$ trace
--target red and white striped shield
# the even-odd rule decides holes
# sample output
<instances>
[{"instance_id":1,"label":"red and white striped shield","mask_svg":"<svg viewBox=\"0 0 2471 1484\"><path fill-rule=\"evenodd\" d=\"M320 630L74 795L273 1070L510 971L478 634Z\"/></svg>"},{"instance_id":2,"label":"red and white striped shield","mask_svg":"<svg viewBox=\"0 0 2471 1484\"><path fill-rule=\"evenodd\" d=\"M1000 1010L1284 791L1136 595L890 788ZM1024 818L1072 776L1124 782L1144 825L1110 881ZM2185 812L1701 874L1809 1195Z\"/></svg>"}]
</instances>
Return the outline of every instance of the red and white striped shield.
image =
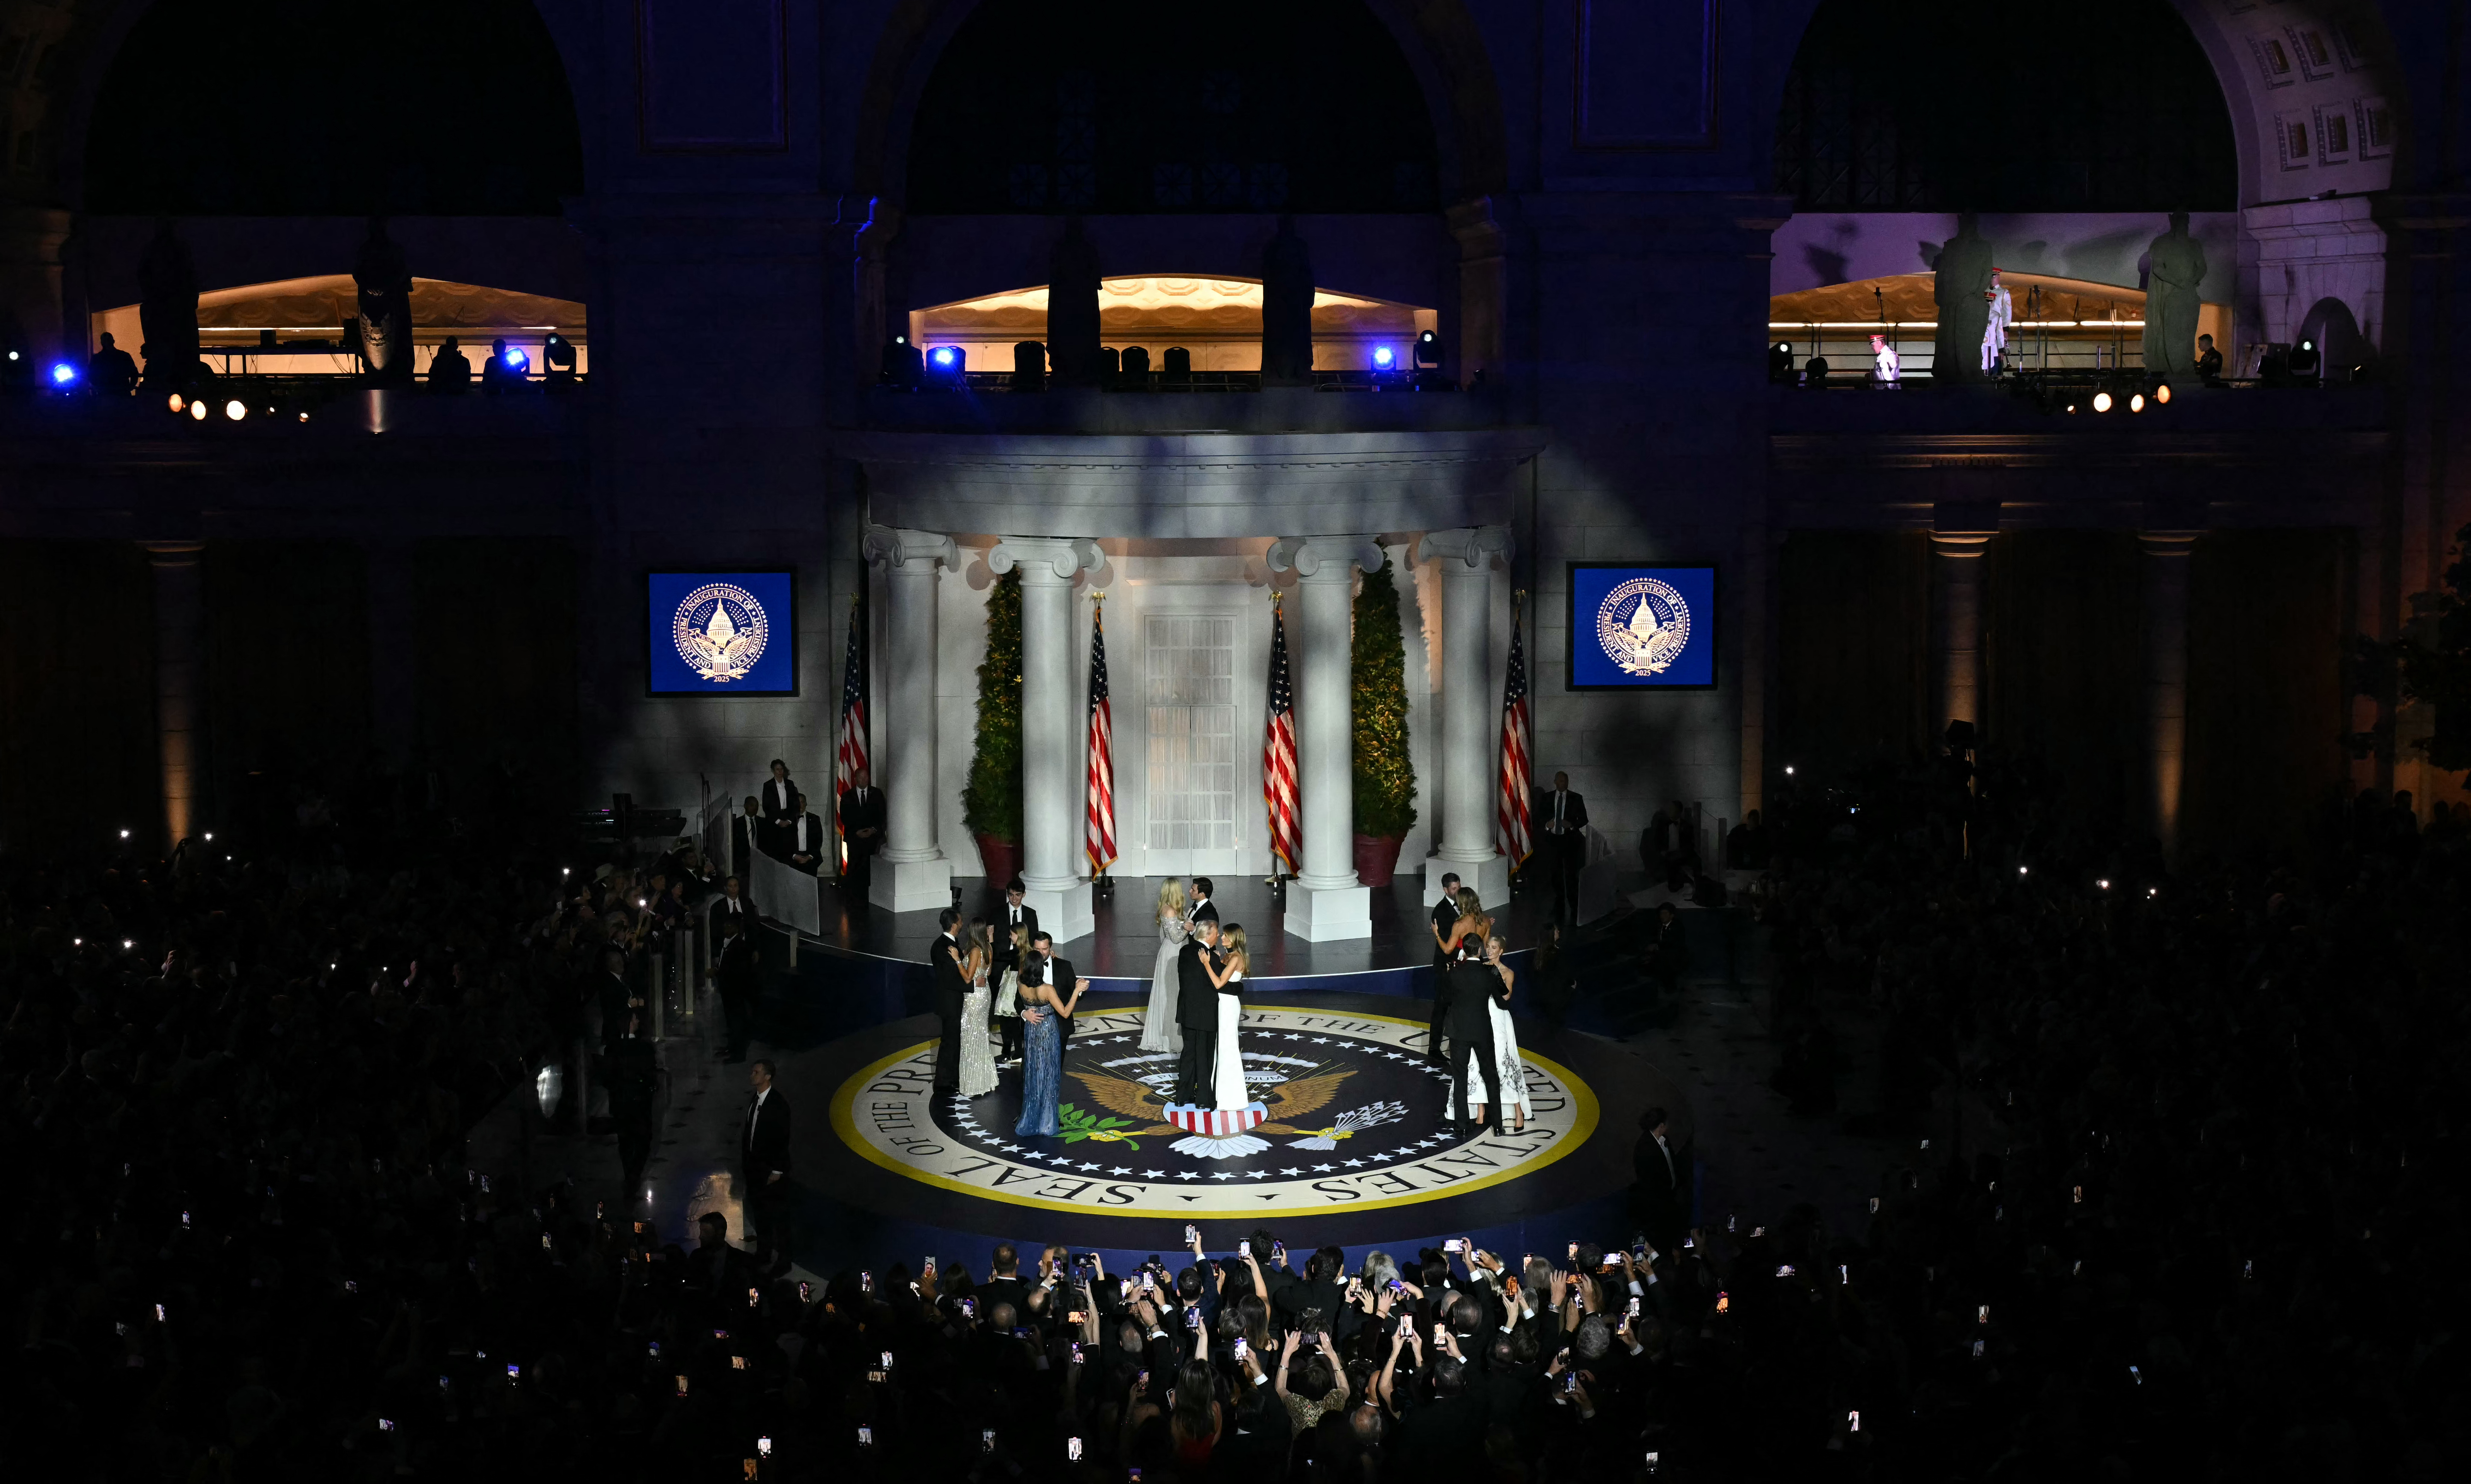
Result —
<instances>
[{"instance_id":1,"label":"red and white striped shield","mask_svg":"<svg viewBox=\"0 0 2471 1484\"><path fill-rule=\"evenodd\" d=\"M1223 1110L1196 1105L1167 1105L1164 1111L1169 1122L1189 1133L1211 1138L1227 1138L1245 1133L1266 1120L1266 1104L1255 1101L1238 1110Z\"/></svg>"}]
</instances>

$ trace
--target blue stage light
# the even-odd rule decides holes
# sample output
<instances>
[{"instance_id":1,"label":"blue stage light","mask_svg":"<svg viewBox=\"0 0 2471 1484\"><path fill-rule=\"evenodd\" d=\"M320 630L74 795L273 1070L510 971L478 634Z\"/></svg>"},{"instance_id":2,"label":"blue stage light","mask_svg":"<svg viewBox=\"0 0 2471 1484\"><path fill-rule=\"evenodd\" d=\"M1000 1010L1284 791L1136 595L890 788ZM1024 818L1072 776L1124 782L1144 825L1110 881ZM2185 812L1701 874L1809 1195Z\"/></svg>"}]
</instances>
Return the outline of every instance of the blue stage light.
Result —
<instances>
[{"instance_id":1,"label":"blue stage light","mask_svg":"<svg viewBox=\"0 0 2471 1484\"><path fill-rule=\"evenodd\" d=\"M954 364L956 353L953 347L944 346L934 350L931 357L938 367L949 368Z\"/></svg>"},{"instance_id":2,"label":"blue stage light","mask_svg":"<svg viewBox=\"0 0 2471 1484\"><path fill-rule=\"evenodd\" d=\"M1384 345L1375 347L1372 358L1375 369L1384 371L1393 369L1396 359L1396 353L1392 347Z\"/></svg>"},{"instance_id":3,"label":"blue stage light","mask_svg":"<svg viewBox=\"0 0 2471 1484\"><path fill-rule=\"evenodd\" d=\"M78 380L79 372L73 365L67 363L58 363L52 366L50 375L54 386L64 388L73 384Z\"/></svg>"},{"instance_id":4,"label":"blue stage light","mask_svg":"<svg viewBox=\"0 0 2471 1484\"><path fill-rule=\"evenodd\" d=\"M521 372L528 367L528 358L520 348L510 348L506 355L506 365L510 368Z\"/></svg>"}]
</instances>

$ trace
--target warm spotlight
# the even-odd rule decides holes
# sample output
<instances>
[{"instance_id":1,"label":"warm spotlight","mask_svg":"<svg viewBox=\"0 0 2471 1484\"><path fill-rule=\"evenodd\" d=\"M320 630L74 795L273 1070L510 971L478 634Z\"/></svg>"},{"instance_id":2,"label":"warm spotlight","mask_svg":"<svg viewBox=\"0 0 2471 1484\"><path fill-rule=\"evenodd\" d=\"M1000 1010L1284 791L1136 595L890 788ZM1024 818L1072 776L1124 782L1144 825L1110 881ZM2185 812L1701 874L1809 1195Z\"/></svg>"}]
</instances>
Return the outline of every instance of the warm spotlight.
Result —
<instances>
[{"instance_id":1,"label":"warm spotlight","mask_svg":"<svg viewBox=\"0 0 2471 1484\"><path fill-rule=\"evenodd\" d=\"M2157 385L2154 389L2153 399L2157 405L2166 405L2170 402L2172 393L2169 384L2165 382Z\"/></svg>"},{"instance_id":2,"label":"warm spotlight","mask_svg":"<svg viewBox=\"0 0 2471 1484\"><path fill-rule=\"evenodd\" d=\"M2130 411L2133 413L2141 412L2145 407L2145 398L2142 393L2132 393L2129 405Z\"/></svg>"},{"instance_id":3,"label":"warm spotlight","mask_svg":"<svg viewBox=\"0 0 2471 1484\"><path fill-rule=\"evenodd\" d=\"M170 394L168 402L169 410L176 414L184 410L185 402L181 393L175 391Z\"/></svg>"},{"instance_id":4,"label":"warm spotlight","mask_svg":"<svg viewBox=\"0 0 2471 1484\"><path fill-rule=\"evenodd\" d=\"M193 420L202 422L209 416L209 408L203 400L193 400L188 405L188 412Z\"/></svg>"},{"instance_id":5,"label":"warm spotlight","mask_svg":"<svg viewBox=\"0 0 2471 1484\"><path fill-rule=\"evenodd\" d=\"M2098 390L2092 400L2092 405L2095 412L2106 412L2112 407L2112 399L2107 390Z\"/></svg>"},{"instance_id":6,"label":"warm spotlight","mask_svg":"<svg viewBox=\"0 0 2471 1484\"><path fill-rule=\"evenodd\" d=\"M247 406L242 401L236 398L225 403L224 413L229 420L236 422L243 420L247 414Z\"/></svg>"}]
</instances>

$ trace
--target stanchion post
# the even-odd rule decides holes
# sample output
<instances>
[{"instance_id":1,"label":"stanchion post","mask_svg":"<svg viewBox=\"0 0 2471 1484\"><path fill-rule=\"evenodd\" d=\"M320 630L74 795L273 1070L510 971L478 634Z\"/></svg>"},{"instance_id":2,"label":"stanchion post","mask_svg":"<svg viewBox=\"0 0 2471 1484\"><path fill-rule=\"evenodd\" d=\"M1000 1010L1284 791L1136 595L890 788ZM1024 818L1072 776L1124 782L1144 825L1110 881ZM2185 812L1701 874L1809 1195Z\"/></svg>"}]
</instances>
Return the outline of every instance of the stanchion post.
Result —
<instances>
[{"instance_id":1,"label":"stanchion post","mask_svg":"<svg viewBox=\"0 0 2471 1484\"><path fill-rule=\"evenodd\" d=\"M645 997L649 1005L657 1007L666 992L666 967L667 955L656 947L647 956ZM656 1007L655 1018L659 1014Z\"/></svg>"}]
</instances>

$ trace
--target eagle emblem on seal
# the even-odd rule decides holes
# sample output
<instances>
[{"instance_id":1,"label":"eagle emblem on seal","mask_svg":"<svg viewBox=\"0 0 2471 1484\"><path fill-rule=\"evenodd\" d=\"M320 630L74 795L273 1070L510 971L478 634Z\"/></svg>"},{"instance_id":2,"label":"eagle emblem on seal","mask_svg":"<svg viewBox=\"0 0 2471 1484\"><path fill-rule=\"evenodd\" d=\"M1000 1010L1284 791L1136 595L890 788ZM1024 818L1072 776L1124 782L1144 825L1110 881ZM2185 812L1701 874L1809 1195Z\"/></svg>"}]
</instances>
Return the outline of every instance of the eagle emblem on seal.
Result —
<instances>
[{"instance_id":1,"label":"eagle emblem on seal","mask_svg":"<svg viewBox=\"0 0 2471 1484\"><path fill-rule=\"evenodd\" d=\"M673 615L673 639L680 658L705 681L724 684L745 678L765 650L769 623L761 603L747 589L721 581L698 587L682 599Z\"/></svg>"},{"instance_id":2,"label":"eagle emblem on seal","mask_svg":"<svg viewBox=\"0 0 2471 1484\"><path fill-rule=\"evenodd\" d=\"M1599 605L1595 631L1606 655L1627 673L1645 677L1664 672L1687 646L1691 625L1690 610L1682 596L1672 585L1654 577L1635 577L1613 587Z\"/></svg>"}]
</instances>

